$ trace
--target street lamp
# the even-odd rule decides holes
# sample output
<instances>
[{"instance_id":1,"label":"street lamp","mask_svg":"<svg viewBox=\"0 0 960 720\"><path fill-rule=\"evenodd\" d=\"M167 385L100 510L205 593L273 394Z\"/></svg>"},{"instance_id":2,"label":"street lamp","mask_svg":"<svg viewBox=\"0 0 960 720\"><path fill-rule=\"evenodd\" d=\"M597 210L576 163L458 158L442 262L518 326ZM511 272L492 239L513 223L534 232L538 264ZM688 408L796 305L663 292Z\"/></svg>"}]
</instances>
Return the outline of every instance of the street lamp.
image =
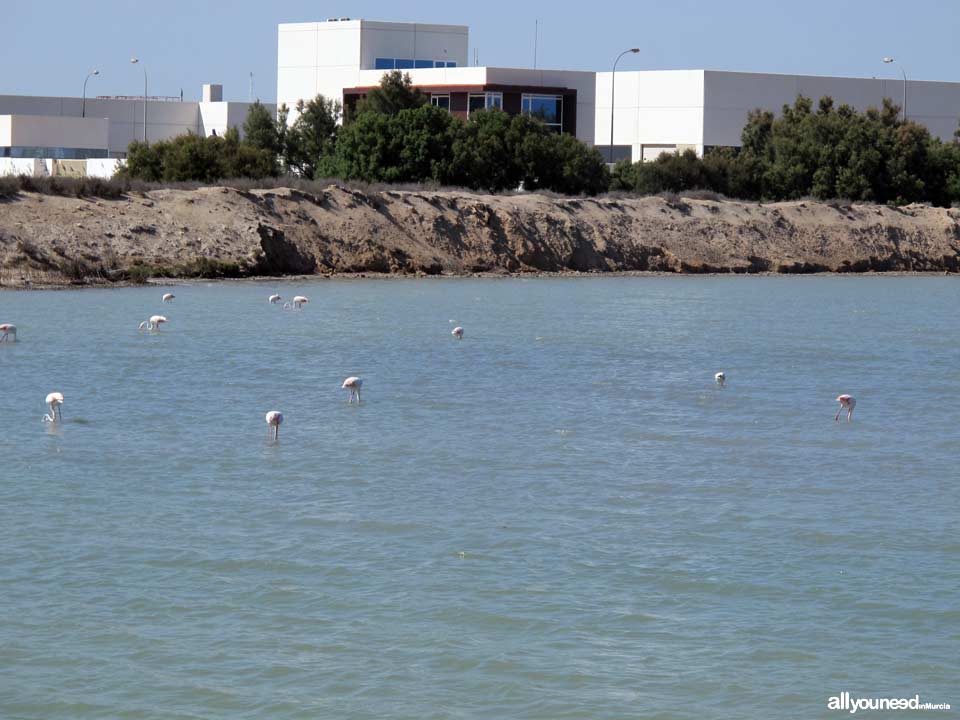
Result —
<instances>
[{"instance_id":1,"label":"street lamp","mask_svg":"<svg viewBox=\"0 0 960 720\"><path fill-rule=\"evenodd\" d=\"M85 101L87 81L92 77L100 74L99 70L95 69L88 73L85 79L83 86L82 116L80 117L85 117Z\"/></svg>"},{"instance_id":2,"label":"street lamp","mask_svg":"<svg viewBox=\"0 0 960 720\"><path fill-rule=\"evenodd\" d=\"M613 164L613 150L614 128L614 109L615 87L615 78L616 68L619 61L624 55L630 53L635 54L640 52L640 48L632 48L622 52L617 58L613 66L613 70L611 78L611 127L610 136L609 159L610 164Z\"/></svg>"},{"instance_id":3,"label":"street lamp","mask_svg":"<svg viewBox=\"0 0 960 720\"><path fill-rule=\"evenodd\" d=\"M147 143L147 75L145 67L143 67L144 75L144 100L143 123L143 142ZM134 57L129 61L133 64L138 64L139 62L138 58Z\"/></svg>"},{"instance_id":4,"label":"street lamp","mask_svg":"<svg viewBox=\"0 0 960 720\"><path fill-rule=\"evenodd\" d=\"M903 76L903 94L902 107L903 121L905 122L907 118L907 77L903 66L892 57L882 57L882 62L886 64L896 64L900 69Z\"/></svg>"}]
</instances>

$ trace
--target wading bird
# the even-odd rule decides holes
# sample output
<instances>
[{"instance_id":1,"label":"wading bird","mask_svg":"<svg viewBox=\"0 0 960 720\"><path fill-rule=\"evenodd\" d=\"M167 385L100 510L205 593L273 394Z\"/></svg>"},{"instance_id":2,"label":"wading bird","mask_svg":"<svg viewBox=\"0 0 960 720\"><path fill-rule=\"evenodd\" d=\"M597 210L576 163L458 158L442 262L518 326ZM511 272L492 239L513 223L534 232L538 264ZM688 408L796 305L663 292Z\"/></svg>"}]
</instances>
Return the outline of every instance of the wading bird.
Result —
<instances>
[{"instance_id":1,"label":"wading bird","mask_svg":"<svg viewBox=\"0 0 960 720\"><path fill-rule=\"evenodd\" d=\"M58 418L62 421L62 414L59 408L64 403L64 397L62 393L58 392L52 392L46 396L45 401L51 410L49 415L44 415L43 420L46 422L56 422Z\"/></svg>"},{"instance_id":2,"label":"wading bird","mask_svg":"<svg viewBox=\"0 0 960 720\"><path fill-rule=\"evenodd\" d=\"M309 299L307 297L298 295L294 297L292 302L295 309L300 309L302 305L308 303Z\"/></svg>"},{"instance_id":3,"label":"wading bird","mask_svg":"<svg viewBox=\"0 0 960 720\"><path fill-rule=\"evenodd\" d=\"M265 418L266 424L268 425L268 429L274 441L278 441L279 427L283 421L283 414L279 411L274 410L266 413Z\"/></svg>"},{"instance_id":4,"label":"wading bird","mask_svg":"<svg viewBox=\"0 0 960 720\"><path fill-rule=\"evenodd\" d=\"M464 333L464 331L462 327L459 326L454 328L450 333L459 340L462 340Z\"/></svg>"},{"instance_id":5,"label":"wading bird","mask_svg":"<svg viewBox=\"0 0 960 720\"><path fill-rule=\"evenodd\" d=\"M842 394L836 398L836 401L840 403L840 407L835 417L835 421L838 422L841 414L845 409L847 412L847 421L851 422L854 409L856 405L856 400L850 394Z\"/></svg>"},{"instance_id":6,"label":"wading bird","mask_svg":"<svg viewBox=\"0 0 960 720\"><path fill-rule=\"evenodd\" d=\"M167 317L160 315L154 315L139 325L140 330L148 329L152 331L156 331L159 330L159 326L164 323L168 322Z\"/></svg>"},{"instance_id":7,"label":"wading bird","mask_svg":"<svg viewBox=\"0 0 960 720\"><path fill-rule=\"evenodd\" d=\"M162 296L162 302L166 303L171 302L175 299L175 295L171 293L167 293Z\"/></svg>"},{"instance_id":8,"label":"wading bird","mask_svg":"<svg viewBox=\"0 0 960 720\"><path fill-rule=\"evenodd\" d=\"M716 373L714 377L715 377L715 382L721 387L725 387L726 378L725 373L721 371Z\"/></svg>"},{"instance_id":9,"label":"wading bird","mask_svg":"<svg viewBox=\"0 0 960 720\"><path fill-rule=\"evenodd\" d=\"M350 376L342 383L342 389L348 389L350 394L348 404L352 404L353 400L355 396L359 406L361 400L360 397L360 393L363 382L361 378L354 376Z\"/></svg>"},{"instance_id":10,"label":"wading bird","mask_svg":"<svg viewBox=\"0 0 960 720\"><path fill-rule=\"evenodd\" d=\"M0 342L15 342L17 335L17 329L15 325L11 324L0 324Z\"/></svg>"},{"instance_id":11,"label":"wading bird","mask_svg":"<svg viewBox=\"0 0 960 720\"><path fill-rule=\"evenodd\" d=\"M268 301L271 304L275 304L281 301L281 296L278 294L273 294L269 296Z\"/></svg>"}]
</instances>

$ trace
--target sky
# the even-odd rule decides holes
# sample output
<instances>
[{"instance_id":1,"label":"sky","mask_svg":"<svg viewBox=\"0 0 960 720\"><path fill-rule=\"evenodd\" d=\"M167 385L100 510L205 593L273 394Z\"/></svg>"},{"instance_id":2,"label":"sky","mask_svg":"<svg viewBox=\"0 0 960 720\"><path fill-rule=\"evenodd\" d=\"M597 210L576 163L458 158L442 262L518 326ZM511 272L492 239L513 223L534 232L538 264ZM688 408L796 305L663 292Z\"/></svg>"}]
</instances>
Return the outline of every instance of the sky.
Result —
<instances>
[{"instance_id":1,"label":"sky","mask_svg":"<svg viewBox=\"0 0 960 720\"><path fill-rule=\"evenodd\" d=\"M577 4L560 2L487 0L481 2L352 0L348 2L163 0L154 3L136 0L3 0L4 37L0 45L0 94L80 96L87 71L99 68L100 75L89 80L88 95L135 95L143 93L143 70L148 72L150 94L199 99L202 83L223 83L225 100L248 100L251 71L254 76L254 98L275 102L277 23L320 21L330 17L469 25L471 61L476 47L481 66L532 67L534 59L534 28L539 19L538 67L579 70L608 70L619 51L638 45L642 53L625 56L618 69L705 69L867 77L900 77L897 69L880 61L883 56L895 56L911 79L960 81L960 2L954 0L795 0L788 2L765 0L602 0ZM130 65L130 56L140 57L141 66Z\"/></svg>"}]
</instances>

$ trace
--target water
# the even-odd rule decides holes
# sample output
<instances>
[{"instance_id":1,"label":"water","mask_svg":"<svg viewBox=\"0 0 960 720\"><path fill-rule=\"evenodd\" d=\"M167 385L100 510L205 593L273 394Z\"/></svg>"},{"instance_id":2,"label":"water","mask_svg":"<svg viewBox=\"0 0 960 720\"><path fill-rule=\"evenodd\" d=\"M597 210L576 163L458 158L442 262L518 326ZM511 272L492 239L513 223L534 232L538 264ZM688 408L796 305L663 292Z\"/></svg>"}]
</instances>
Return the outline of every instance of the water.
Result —
<instances>
[{"instance_id":1,"label":"water","mask_svg":"<svg viewBox=\"0 0 960 720\"><path fill-rule=\"evenodd\" d=\"M960 422L960 283L945 277L676 278L338 281L217 284L177 287L174 304L160 305L163 288L0 293L0 321L19 325L20 343L0 347L2 458L0 466L0 718L650 718L823 717L831 695L908 696L959 705L960 474L956 463ZM42 423L44 396L55 389L65 393L62 427ZM265 300L276 287L286 298L301 292L312 299L302 312L286 312ZM859 399L852 425L834 423L835 396L846 391ZM365 378L363 406L348 406L340 382L353 373ZM268 443L264 412L284 411L279 446ZM139 333L136 325L158 311L171 319L160 334ZM717 389L712 374L723 369L729 385ZM449 336L455 324L466 328L462 343Z\"/></svg>"}]
</instances>

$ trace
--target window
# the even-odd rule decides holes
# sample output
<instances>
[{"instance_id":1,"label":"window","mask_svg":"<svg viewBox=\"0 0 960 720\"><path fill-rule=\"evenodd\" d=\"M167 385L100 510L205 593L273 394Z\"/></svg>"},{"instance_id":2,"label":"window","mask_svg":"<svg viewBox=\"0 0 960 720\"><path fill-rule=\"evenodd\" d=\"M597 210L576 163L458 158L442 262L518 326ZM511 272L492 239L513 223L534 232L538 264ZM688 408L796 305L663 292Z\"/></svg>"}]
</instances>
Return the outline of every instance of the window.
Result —
<instances>
[{"instance_id":1,"label":"window","mask_svg":"<svg viewBox=\"0 0 960 720\"><path fill-rule=\"evenodd\" d=\"M453 67L457 66L455 62L447 62L442 60L412 59L382 58L375 58L375 69L380 70L409 69L416 69Z\"/></svg>"},{"instance_id":2,"label":"window","mask_svg":"<svg viewBox=\"0 0 960 720\"><path fill-rule=\"evenodd\" d=\"M473 94L469 95L468 100L468 113L478 110L493 108L502 109L502 93L496 92L487 92L489 93Z\"/></svg>"},{"instance_id":3,"label":"window","mask_svg":"<svg viewBox=\"0 0 960 720\"><path fill-rule=\"evenodd\" d=\"M450 95L431 95L431 103L433 106L441 108L449 111L450 105Z\"/></svg>"},{"instance_id":4,"label":"window","mask_svg":"<svg viewBox=\"0 0 960 720\"><path fill-rule=\"evenodd\" d=\"M543 95L523 94L522 99L522 112L540 120L550 129L559 133L562 129L562 121L563 117L562 106L562 96L556 95Z\"/></svg>"}]
</instances>

